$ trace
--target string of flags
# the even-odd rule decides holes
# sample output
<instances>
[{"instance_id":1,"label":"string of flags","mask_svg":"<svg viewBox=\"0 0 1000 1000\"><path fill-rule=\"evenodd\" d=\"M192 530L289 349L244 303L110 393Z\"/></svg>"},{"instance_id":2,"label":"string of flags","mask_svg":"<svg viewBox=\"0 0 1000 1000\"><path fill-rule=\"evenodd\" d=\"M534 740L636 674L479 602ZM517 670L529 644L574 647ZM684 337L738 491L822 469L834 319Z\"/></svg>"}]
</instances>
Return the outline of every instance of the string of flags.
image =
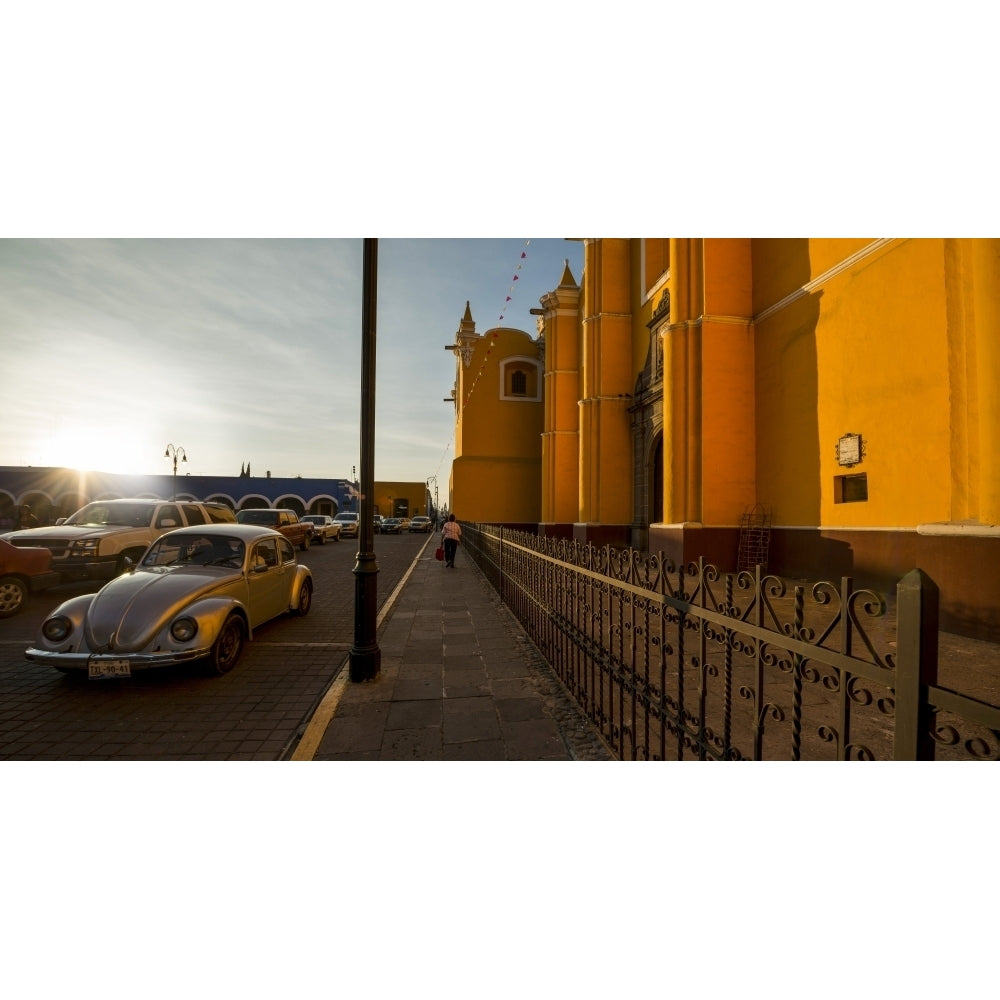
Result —
<instances>
[{"instance_id":1,"label":"string of flags","mask_svg":"<svg viewBox=\"0 0 1000 1000\"><path fill-rule=\"evenodd\" d=\"M452 432L446 445L442 453L434 473L435 478L440 472L446 456L453 445L455 433L453 428Z\"/></svg>"},{"instance_id":2,"label":"string of flags","mask_svg":"<svg viewBox=\"0 0 1000 1000\"><path fill-rule=\"evenodd\" d=\"M519 279L521 271L528 256L527 250L531 240L525 240L523 249L521 253L499 314L497 327L491 331L490 339L479 370L470 383L466 382L466 391L463 398L462 407L466 407L487 366L492 349L499 338L499 331L502 327L505 316L514 297L516 283Z\"/></svg>"},{"instance_id":3,"label":"string of flags","mask_svg":"<svg viewBox=\"0 0 1000 1000\"><path fill-rule=\"evenodd\" d=\"M516 284L519 280L521 271L528 256L529 239L525 241L499 313L497 325L491 332L491 336L480 368L465 392L462 403L463 409L467 406L469 399L479 382L484 372L496 341L499 339L499 331L514 299ZM443 452L435 474L440 470L448 451L452 446L454 439L454 430Z\"/></svg>"}]
</instances>

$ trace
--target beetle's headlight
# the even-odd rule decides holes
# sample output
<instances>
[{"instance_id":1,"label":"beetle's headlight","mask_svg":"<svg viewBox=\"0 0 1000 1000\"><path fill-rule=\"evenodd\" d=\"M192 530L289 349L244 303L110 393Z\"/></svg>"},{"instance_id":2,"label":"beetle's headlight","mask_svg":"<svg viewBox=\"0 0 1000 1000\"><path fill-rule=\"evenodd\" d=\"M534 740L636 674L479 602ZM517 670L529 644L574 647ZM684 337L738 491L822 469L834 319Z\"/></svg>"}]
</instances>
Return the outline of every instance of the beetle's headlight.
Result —
<instances>
[{"instance_id":1,"label":"beetle's headlight","mask_svg":"<svg viewBox=\"0 0 1000 1000\"><path fill-rule=\"evenodd\" d=\"M72 622L67 617L60 615L56 615L46 620L43 624L41 630L44 637L51 642L61 642L69 635L72 630Z\"/></svg>"},{"instance_id":2,"label":"beetle's headlight","mask_svg":"<svg viewBox=\"0 0 1000 1000\"><path fill-rule=\"evenodd\" d=\"M174 621L170 627L170 633L173 639L178 642L187 642L194 638L198 630L197 622L192 617L181 617Z\"/></svg>"}]
</instances>

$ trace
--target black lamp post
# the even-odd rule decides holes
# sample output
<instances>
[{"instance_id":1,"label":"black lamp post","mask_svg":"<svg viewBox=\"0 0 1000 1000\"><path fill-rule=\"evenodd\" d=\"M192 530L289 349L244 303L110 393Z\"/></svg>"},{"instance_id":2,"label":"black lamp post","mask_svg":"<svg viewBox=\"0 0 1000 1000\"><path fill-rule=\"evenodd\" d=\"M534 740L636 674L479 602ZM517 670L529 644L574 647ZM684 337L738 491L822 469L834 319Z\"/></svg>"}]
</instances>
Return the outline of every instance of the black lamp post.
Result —
<instances>
[{"instance_id":1,"label":"black lamp post","mask_svg":"<svg viewBox=\"0 0 1000 1000\"><path fill-rule=\"evenodd\" d=\"M182 447L176 447L172 444L168 444L165 453L164 457L173 458L173 493L172 500L176 501L176 483L178 460L187 463L186 453Z\"/></svg>"},{"instance_id":2,"label":"black lamp post","mask_svg":"<svg viewBox=\"0 0 1000 1000\"><path fill-rule=\"evenodd\" d=\"M375 363L377 284L377 239L364 239L363 264L361 411L361 424L359 521L359 549L355 569L355 619L354 642L350 652L349 677L352 682L378 679L380 672L380 651L377 641L377 565L374 550L373 496L374 488Z\"/></svg>"}]
</instances>

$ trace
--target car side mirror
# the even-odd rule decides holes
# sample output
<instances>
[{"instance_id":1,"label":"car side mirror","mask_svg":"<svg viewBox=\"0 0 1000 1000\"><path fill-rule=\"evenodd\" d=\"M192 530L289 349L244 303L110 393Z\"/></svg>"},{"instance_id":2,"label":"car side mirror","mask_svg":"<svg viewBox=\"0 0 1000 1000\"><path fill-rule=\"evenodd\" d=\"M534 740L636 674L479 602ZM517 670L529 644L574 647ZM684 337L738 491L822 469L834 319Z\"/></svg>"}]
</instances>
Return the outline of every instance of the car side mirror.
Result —
<instances>
[{"instance_id":1,"label":"car side mirror","mask_svg":"<svg viewBox=\"0 0 1000 1000\"><path fill-rule=\"evenodd\" d=\"M56 518L55 525L61 525L66 522L66 518L64 517Z\"/></svg>"}]
</instances>

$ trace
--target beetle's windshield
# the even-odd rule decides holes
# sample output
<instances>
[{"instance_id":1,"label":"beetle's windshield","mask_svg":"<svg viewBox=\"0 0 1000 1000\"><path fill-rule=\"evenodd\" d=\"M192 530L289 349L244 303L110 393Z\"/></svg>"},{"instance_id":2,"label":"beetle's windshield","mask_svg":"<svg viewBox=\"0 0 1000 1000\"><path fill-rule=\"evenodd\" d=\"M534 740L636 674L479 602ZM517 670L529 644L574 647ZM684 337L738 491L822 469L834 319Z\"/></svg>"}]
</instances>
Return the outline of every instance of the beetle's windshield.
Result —
<instances>
[{"instance_id":1,"label":"beetle's windshield","mask_svg":"<svg viewBox=\"0 0 1000 1000\"><path fill-rule=\"evenodd\" d=\"M149 567L176 566L181 565L242 567L245 547L241 539L228 536L210 536L196 532L165 535L151 546L142 560L142 566Z\"/></svg>"}]
</instances>

